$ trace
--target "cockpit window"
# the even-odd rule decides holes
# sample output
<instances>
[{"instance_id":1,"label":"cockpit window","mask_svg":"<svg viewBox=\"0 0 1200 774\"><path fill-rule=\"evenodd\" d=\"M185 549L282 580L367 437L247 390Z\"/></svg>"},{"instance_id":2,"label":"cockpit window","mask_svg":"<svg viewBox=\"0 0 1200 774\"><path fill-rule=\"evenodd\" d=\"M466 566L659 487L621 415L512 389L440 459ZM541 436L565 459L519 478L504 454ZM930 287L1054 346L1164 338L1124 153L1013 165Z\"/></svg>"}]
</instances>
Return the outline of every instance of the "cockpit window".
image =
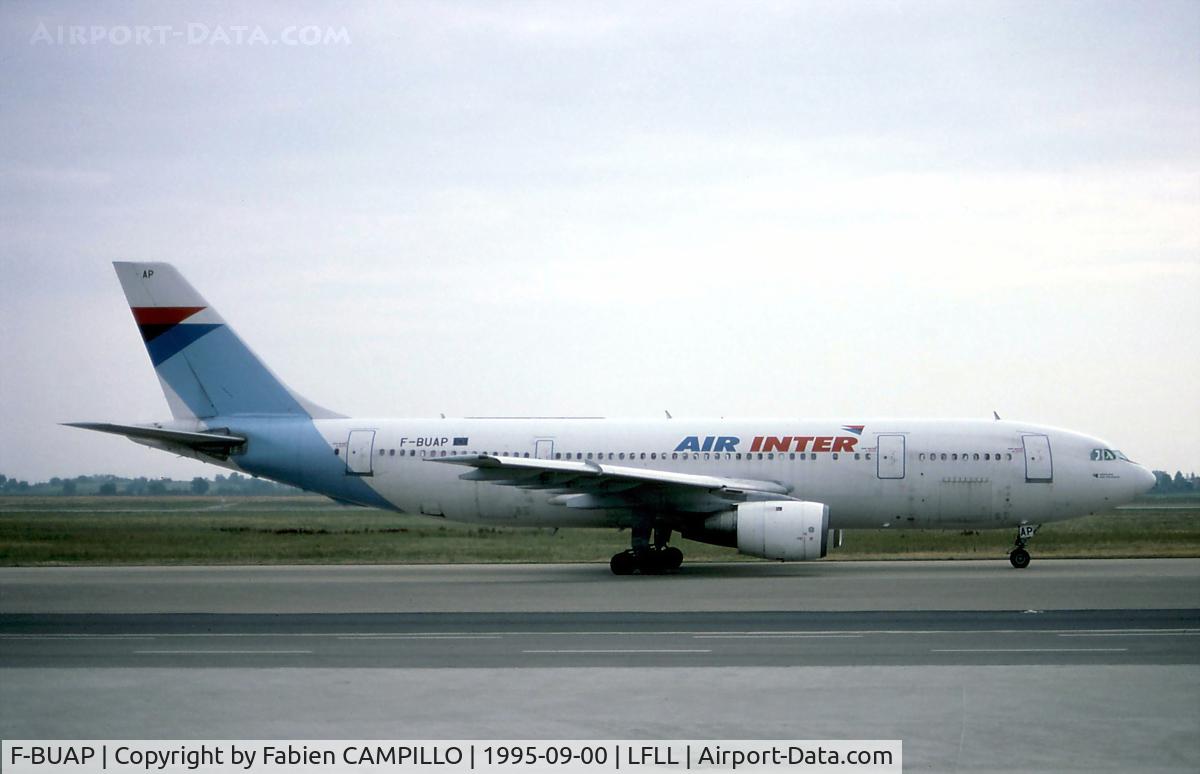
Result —
<instances>
[{"instance_id":1,"label":"cockpit window","mask_svg":"<svg viewBox=\"0 0 1200 774\"><path fill-rule=\"evenodd\" d=\"M1092 449L1090 457L1092 461L1111 461L1118 460L1129 461L1128 457L1118 450L1106 449Z\"/></svg>"}]
</instances>

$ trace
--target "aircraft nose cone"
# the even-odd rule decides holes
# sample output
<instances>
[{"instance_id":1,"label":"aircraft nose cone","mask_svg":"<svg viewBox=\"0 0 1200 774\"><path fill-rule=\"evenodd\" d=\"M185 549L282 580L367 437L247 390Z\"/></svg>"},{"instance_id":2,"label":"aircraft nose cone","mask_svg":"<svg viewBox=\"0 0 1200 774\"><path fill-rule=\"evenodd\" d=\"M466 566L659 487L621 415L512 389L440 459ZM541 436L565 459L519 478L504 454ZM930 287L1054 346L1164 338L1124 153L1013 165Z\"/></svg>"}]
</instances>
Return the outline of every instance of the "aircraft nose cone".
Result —
<instances>
[{"instance_id":1,"label":"aircraft nose cone","mask_svg":"<svg viewBox=\"0 0 1200 774\"><path fill-rule=\"evenodd\" d=\"M1145 467L1139 466L1139 473L1138 477L1139 487L1139 493L1144 493L1149 491L1156 485L1157 481L1156 477L1152 471Z\"/></svg>"}]
</instances>

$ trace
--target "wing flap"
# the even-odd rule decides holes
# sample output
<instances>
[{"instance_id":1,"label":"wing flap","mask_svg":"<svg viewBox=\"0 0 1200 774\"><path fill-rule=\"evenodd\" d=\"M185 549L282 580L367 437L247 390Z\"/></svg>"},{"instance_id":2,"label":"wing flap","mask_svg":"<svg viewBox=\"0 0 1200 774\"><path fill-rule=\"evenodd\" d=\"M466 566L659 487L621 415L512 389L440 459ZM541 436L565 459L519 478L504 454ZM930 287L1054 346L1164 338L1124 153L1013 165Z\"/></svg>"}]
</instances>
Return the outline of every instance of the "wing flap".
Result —
<instances>
[{"instance_id":1,"label":"wing flap","mask_svg":"<svg viewBox=\"0 0 1200 774\"><path fill-rule=\"evenodd\" d=\"M531 490L547 490L558 493L550 496L550 502L572 508L612 508L665 507L690 512L707 512L726 508L732 503L758 499L792 499L789 487L774 481L729 478L575 460L557 460L489 455L459 455L445 458L431 458L426 461L471 467L459 478Z\"/></svg>"}]
</instances>

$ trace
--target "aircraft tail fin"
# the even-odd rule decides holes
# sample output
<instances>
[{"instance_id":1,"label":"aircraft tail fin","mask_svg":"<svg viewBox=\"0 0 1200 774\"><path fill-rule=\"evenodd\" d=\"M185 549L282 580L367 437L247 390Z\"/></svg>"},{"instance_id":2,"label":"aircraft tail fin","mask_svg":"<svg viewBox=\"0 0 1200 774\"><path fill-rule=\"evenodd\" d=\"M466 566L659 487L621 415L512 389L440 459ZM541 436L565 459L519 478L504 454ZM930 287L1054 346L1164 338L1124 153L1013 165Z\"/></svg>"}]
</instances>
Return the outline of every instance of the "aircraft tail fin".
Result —
<instances>
[{"instance_id":1,"label":"aircraft tail fin","mask_svg":"<svg viewBox=\"0 0 1200 774\"><path fill-rule=\"evenodd\" d=\"M250 350L217 312L184 278L173 265L166 263L115 262L114 266L173 415L177 419L204 418L222 415L262 414L304 416L322 418L340 416L306 400L291 390Z\"/></svg>"}]
</instances>

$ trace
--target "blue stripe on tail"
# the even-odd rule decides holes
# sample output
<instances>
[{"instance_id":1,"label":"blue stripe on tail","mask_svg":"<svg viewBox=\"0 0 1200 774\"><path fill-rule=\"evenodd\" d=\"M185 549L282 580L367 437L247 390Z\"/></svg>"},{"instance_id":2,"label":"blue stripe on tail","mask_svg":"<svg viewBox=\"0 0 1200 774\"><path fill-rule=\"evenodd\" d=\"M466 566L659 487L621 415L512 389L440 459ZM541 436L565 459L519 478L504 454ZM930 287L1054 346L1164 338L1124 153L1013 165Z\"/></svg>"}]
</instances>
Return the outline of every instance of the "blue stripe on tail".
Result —
<instances>
[{"instance_id":1,"label":"blue stripe on tail","mask_svg":"<svg viewBox=\"0 0 1200 774\"><path fill-rule=\"evenodd\" d=\"M223 326L214 324L177 324L158 335L146 340L146 346L153 364L156 368L162 363L203 336Z\"/></svg>"},{"instance_id":2,"label":"blue stripe on tail","mask_svg":"<svg viewBox=\"0 0 1200 774\"><path fill-rule=\"evenodd\" d=\"M305 410L281 382L264 366L227 325L185 324L179 325L147 343L158 373L199 418L217 415L270 414L309 416Z\"/></svg>"}]
</instances>

